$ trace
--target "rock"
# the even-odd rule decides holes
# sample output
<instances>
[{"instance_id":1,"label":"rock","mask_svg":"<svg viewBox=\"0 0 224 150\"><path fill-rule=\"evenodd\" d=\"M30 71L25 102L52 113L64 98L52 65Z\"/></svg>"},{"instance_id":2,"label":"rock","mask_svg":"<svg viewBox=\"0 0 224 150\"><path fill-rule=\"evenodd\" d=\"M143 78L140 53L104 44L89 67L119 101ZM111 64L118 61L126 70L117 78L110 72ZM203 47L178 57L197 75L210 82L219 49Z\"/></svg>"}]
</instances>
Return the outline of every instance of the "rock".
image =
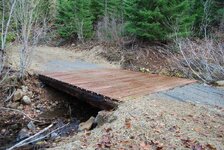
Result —
<instances>
[{"instance_id":1,"label":"rock","mask_svg":"<svg viewBox=\"0 0 224 150\"><path fill-rule=\"evenodd\" d=\"M224 86L224 80L219 80L221 81L217 81L215 82L217 86Z\"/></svg>"},{"instance_id":2,"label":"rock","mask_svg":"<svg viewBox=\"0 0 224 150\"><path fill-rule=\"evenodd\" d=\"M23 108L23 105L21 105L16 108L19 110L23 110L24 106Z\"/></svg>"},{"instance_id":3,"label":"rock","mask_svg":"<svg viewBox=\"0 0 224 150\"><path fill-rule=\"evenodd\" d=\"M95 119L94 117L90 117L89 120L88 120L85 122L79 124L79 131L90 130L94 123Z\"/></svg>"},{"instance_id":4,"label":"rock","mask_svg":"<svg viewBox=\"0 0 224 150\"><path fill-rule=\"evenodd\" d=\"M24 96L22 99L22 102L27 105L30 105L31 104L31 100L28 96Z\"/></svg>"},{"instance_id":5,"label":"rock","mask_svg":"<svg viewBox=\"0 0 224 150\"><path fill-rule=\"evenodd\" d=\"M13 130L17 130L19 127L19 125L18 124L14 124L9 127Z\"/></svg>"},{"instance_id":6,"label":"rock","mask_svg":"<svg viewBox=\"0 0 224 150\"><path fill-rule=\"evenodd\" d=\"M33 92L32 91L28 91L27 94L27 96L32 97L33 97Z\"/></svg>"},{"instance_id":7,"label":"rock","mask_svg":"<svg viewBox=\"0 0 224 150\"><path fill-rule=\"evenodd\" d=\"M13 101L16 101L21 100L21 99L24 95L24 93L21 89L17 89L17 90L14 95L13 97Z\"/></svg>"},{"instance_id":8,"label":"rock","mask_svg":"<svg viewBox=\"0 0 224 150\"><path fill-rule=\"evenodd\" d=\"M36 74L32 71L28 71L28 75L33 76Z\"/></svg>"},{"instance_id":9,"label":"rock","mask_svg":"<svg viewBox=\"0 0 224 150\"><path fill-rule=\"evenodd\" d=\"M5 134L7 130L6 129L2 129L1 132L2 136L3 135Z\"/></svg>"},{"instance_id":10,"label":"rock","mask_svg":"<svg viewBox=\"0 0 224 150\"><path fill-rule=\"evenodd\" d=\"M98 113L98 114L95 119L95 123L96 123L98 127L101 126L106 123L110 123L117 119L117 116L115 116L114 117L113 112L101 111L99 112Z\"/></svg>"},{"instance_id":11,"label":"rock","mask_svg":"<svg viewBox=\"0 0 224 150\"><path fill-rule=\"evenodd\" d=\"M14 102L10 104L9 107L15 109L17 109L19 107L20 103L18 102Z\"/></svg>"},{"instance_id":12,"label":"rock","mask_svg":"<svg viewBox=\"0 0 224 150\"><path fill-rule=\"evenodd\" d=\"M149 69L145 69L146 74L147 73L150 73L150 70Z\"/></svg>"},{"instance_id":13,"label":"rock","mask_svg":"<svg viewBox=\"0 0 224 150\"><path fill-rule=\"evenodd\" d=\"M21 86L22 90L24 93L28 92L28 87L26 86Z\"/></svg>"},{"instance_id":14,"label":"rock","mask_svg":"<svg viewBox=\"0 0 224 150\"><path fill-rule=\"evenodd\" d=\"M35 131L36 127L34 123L32 122L34 121L30 121L27 126L27 128L33 131Z\"/></svg>"},{"instance_id":15,"label":"rock","mask_svg":"<svg viewBox=\"0 0 224 150\"><path fill-rule=\"evenodd\" d=\"M42 106L42 104L39 104L35 107L38 109L40 109Z\"/></svg>"},{"instance_id":16,"label":"rock","mask_svg":"<svg viewBox=\"0 0 224 150\"><path fill-rule=\"evenodd\" d=\"M58 145L56 143L52 143L52 146L55 147Z\"/></svg>"},{"instance_id":17,"label":"rock","mask_svg":"<svg viewBox=\"0 0 224 150\"><path fill-rule=\"evenodd\" d=\"M22 129L21 129L16 139L18 141L20 141L30 136L30 135L29 131L25 128L24 128Z\"/></svg>"},{"instance_id":18,"label":"rock","mask_svg":"<svg viewBox=\"0 0 224 150\"><path fill-rule=\"evenodd\" d=\"M55 139L59 137L59 134L55 132L54 132L52 133L51 134L51 139Z\"/></svg>"}]
</instances>

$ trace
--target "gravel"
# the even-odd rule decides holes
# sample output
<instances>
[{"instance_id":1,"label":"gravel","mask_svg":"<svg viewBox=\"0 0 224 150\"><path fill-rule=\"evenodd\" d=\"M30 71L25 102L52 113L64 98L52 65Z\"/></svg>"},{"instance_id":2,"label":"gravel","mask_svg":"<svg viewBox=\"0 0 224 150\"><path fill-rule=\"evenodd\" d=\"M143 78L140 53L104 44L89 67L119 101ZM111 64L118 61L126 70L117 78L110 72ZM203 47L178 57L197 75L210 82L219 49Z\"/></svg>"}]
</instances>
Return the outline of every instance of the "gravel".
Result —
<instances>
[{"instance_id":1,"label":"gravel","mask_svg":"<svg viewBox=\"0 0 224 150\"><path fill-rule=\"evenodd\" d=\"M108 147L110 149L136 149L150 147L154 147L168 149L183 149L195 147L197 146L205 148L209 148L224 149L224 109L205 105L189 103L165 99L161 99L155 95L151 95L135 100L131 100L120 105L118 109L114 111L113 115L118 117L117 119L111 123L107 123L100 127L93 130L87 134L83 132L79 133L75 136L64 139L63 142L57 143L57 145L54 149L58 150L70 148L73 149L92 149Z\"/></svg>"}]
</instances>

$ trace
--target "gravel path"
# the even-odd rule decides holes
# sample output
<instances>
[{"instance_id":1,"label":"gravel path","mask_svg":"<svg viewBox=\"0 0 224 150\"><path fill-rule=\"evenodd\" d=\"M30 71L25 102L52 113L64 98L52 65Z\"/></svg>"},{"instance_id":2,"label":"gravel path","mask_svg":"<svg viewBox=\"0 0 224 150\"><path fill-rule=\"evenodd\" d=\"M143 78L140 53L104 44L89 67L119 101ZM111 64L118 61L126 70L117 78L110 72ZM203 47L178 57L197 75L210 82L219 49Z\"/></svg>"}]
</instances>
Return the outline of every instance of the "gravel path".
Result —
<instances>
[{"instance_id":1,"label":"gravel path","mask_svg":"<svg viewBox=\"0 0 224 150\"><path fill-rule=\"evenodd\" d=\"M161 98L181 101L197 103L212 105L222 107L224 107L224 88L220 88L214 87L207 85L200 84L196 83L198 84L192 84L181 87L174 88L174 89L158 93L156 95Z\"/></svg>"}]
</instances>

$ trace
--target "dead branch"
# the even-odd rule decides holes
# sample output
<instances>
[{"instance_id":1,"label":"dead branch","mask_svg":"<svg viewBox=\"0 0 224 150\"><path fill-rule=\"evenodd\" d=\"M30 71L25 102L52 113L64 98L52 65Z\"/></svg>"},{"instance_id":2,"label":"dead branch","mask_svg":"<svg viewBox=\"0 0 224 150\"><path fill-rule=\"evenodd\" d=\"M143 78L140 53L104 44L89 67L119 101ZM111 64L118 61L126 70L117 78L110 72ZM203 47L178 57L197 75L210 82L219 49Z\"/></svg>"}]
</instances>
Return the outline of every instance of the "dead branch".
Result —
<instances>
[{"instance_id":1,"label":"dead branch","mask_svg":"<svg viewBox=\"0 0 224 150\"><path fill-rule=\"evenodd\" d=\"M172 54L171 65L173 68L174 66L186 76L192 78L194 78L199 79L205 83L208 83L213 82L219 80L223 80L224 74L224 58L223 56L224 52L224 48L221 44L221 43L214 42L214 40L210 39L200 40L200 42L198 41L193 41L189 39L179 39L175 41L177 47L180 54Z\"/></svg>"},{"instance_id":2,"label":"dead branch","mask_svg":"<svg viewBox=\"0 0 224 150\"><path fill-rule=\"evenodd\" d=\"M34 143L42 140L43 139L44 139L49 136L53 133L63 128L69 124L66 124L58 128L43 136L28 142L24 143L21 145L19 146L21 147L27 145L31 143Z\"/></svg>"},{"instance_id":3,"label":"dead branch","mask_svg":"<svg viewBox=\"0 0 224 150\"><path fill-rule=\"evenodd\" d=\"M48 130L52 127L53 127L53 124L50 125L37 133L34 135L20 142L6 150L12 150L16 148L21 147L21 145L22 145L26 142L34 138Z\"/></svg>"},{"instance_id":4,"label":"dead branch","mask_svg":"<svg viewBox=\"0 0 224 150\"><path fill-rule=\"evenodd\" d=\"M6 99L5 102L10 101L14 95L16 91L14 88L13 91Z\"/></svg>"}]
</instances>

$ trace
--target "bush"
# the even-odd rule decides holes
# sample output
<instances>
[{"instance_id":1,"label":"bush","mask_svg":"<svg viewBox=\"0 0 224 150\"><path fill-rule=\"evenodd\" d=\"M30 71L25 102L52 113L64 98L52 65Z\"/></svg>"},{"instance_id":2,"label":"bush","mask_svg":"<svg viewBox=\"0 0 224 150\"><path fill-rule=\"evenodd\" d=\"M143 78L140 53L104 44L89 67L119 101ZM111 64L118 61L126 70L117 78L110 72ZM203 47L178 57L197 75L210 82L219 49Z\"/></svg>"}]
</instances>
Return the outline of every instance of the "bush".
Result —
<instances>
[{"instance_id":1,"label":"bush","mask_svg":"<svg viewBox=\"0 0 224 150\"><path fill-rule=\"evenodd\" d=\"M178 46L179 54L181 55L173 55L173 57L171 65L176 67L188 77L198 79L206 83L208 83L219 80L224 80L224 45L211 39L209 40L204 40L197 42L198 41L193 41L189 39L180 39L176 41L176 45Z\"/></svg>"}]
</instances>

